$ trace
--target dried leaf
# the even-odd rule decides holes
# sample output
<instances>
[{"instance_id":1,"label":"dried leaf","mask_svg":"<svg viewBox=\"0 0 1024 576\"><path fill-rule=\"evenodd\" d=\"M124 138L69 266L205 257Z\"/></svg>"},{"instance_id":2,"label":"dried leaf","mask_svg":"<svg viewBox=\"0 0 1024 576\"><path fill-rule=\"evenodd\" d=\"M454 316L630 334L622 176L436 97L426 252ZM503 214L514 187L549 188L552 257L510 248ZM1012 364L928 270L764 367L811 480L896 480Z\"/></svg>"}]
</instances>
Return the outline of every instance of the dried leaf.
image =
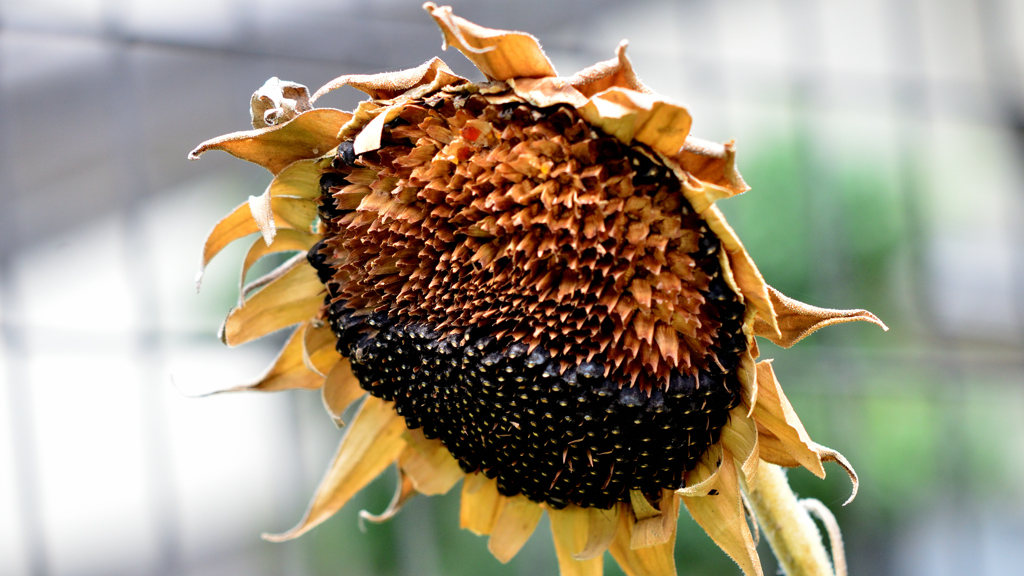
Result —
<instances>
[{"instance_id":1,"label":"dried leaf","mask_svg":"<svg viewBox=\"0 0 1024 576\"><path fill-rule=\"evenodd\" d=\"M281 542L298 537L324 521L340 509L358 492L374 479L397 458L406 445L401 435L406 429L404 421L394 410L393 404L370 396L363 404L342 441L332 464L320 485L303 519L292 529L282 534L273 535L265 534L264 539L274 542Z\"/></svg>"},{"instance_id":2,"label":"dried leaf","mask_svg":"<svg viewBox=\"0 0 1024 576\"><path fill-rule=\"evenodd\" d=\"M251 96L251 124L257 129L277 125L292 119L301 113L313 109L310 103L308 89L303 85L288 81L282 81L276 77L272 77L259 89Z\"/></svg>"},{"instance_id":3,"label":"dried leaf","mask_svg":"<svg viewBox=\"0 0 1024 576\"><path fill-rule=\"evenodd\" d=\"M755 322L754 327L755 334L766 338L785 349L790 347L815 331L822 328L836 324L858 321L866 321L877 325L887 332L889 328L873 314L865 310L839 310L818 308L787 297L774 288L767 286L768 293L775 311L780 334L775 334L767 324L760 320Z\"/></svg>"}]
</instances>

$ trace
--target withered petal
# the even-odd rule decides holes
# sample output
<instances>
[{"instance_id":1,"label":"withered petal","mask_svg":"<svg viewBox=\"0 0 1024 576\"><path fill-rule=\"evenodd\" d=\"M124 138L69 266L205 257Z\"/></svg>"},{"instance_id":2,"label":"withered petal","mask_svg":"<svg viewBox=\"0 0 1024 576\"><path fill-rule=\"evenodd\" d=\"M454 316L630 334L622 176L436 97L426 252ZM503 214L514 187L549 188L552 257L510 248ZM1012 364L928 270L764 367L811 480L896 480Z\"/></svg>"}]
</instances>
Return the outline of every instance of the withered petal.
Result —
<instances>
[{"instance_id":1,"label":"withered petal","mask_svg":"<svg viewBox=\"0 0 1024 576\"><path fill-rule=\"evenodd\" d=\"M724 198L748 191L750 187L745 183L736 166L735 142L731 141L722 144L688 136L681 149L673 157L683 169L701 181L726 191Z\"/></svg>"},{"instance_id":2,"label":"withered petal","mask_svg":"<svg viewBox=\"0 0 1024 576\"><path fill-rule=\"evenodd\" d=\"M338 136L339 129L352 118L352 114L339 110L326 108L310 110L283 124L254 130L237 132L218 137L202 143L189 154L189 159L195 160L208 150L222 150L241 159L261 165L275 175L295 161L318 157L329 152L342 141Z\"/></svg>"},{"instance_id":3,"label":"withered petal","mask_svg":"<svg viewBox=\"0 0 1024 576\"><path fill-rule=\"evenodd\" d=\"M599 555L587 560L578 560L573 557L584 550L587 543L590 520L588 509L572 505L562 509L547 508L561 576L601 576L603 569L603 557Z\"/></svg>"},{"instance_id":4,"label":"withered petal","mask_svg":"<svg viewBox=\"0 0 1024 576\"><path fill-rule=\"evenodd\" d=\"M672 538L662 544L634 549L630 546L636 520L627 510L619 515L619 528L614 539L609 548L610 553L625 573L629 576L676 576L674 552L675 539Z\"/></svg>"},{"instance_id":5,"label":"withered petal","mask_svg":"<svg viewBox=\"0 0 1024 576\"><path fill-rule=\"evenodd\" d=\"M586 543L580 551L572 555L574 559L580 561L589 560L600 556L608 549L615 537L619 528L619 515L625 510L624 506L617 504L610 509L590 508L584 508L588 517L586 536Z\"/></svg>"},{"instance_id":6,"label":"withered petal","mask_svg":"<svg viewBox=\"0 0 1024 576\"><path fill-rule=\"evenodd\" d=\"M535 37L527 33L486 28L470 22L453 14L450 6L438 6L430 1L422 6L434 19L444 34L445 46L452 45L465 55L489 80L506 80L512 78L537 78L557 75L553 66L544 53Z\"/></svg>"},{"instance_id":7,"label":"withered petal","mask_svg":"<svg viewBox=\"0 0 1024 576\"><path fill-rule=\"evenodd\" d=\"M303 321L310 318L318 312L322 303L323 285L312 268L305 261L304 255L299 255L300 259L294 259L285 270L256 294L230 312L221 329L221 339L230 346L235 346L255 339L280 329Z\"/></svg>"},{"instance_id":8,"label":"withered petal","mask_svg":"<svg viewBox=\"0 0 1024 576\"><path fill-rule=\"evenodd\" d=\"M674 540L677 526L679 510L679 497L671 490L663 489L658 514L654 516L643 518L637 517L637 522L633 527L630 542L630 548L634 550L663 545L668 542Z\"/></svg>"},{"instance_id":9,"label":"withered petal","mask_svg":"<svg viewBox=\"0 0 1024 576\"><path fill-rule=\"evenodd\" d=\"M398 465L410 478L419 493L426 495L438 495L447 493L465 475L458 463L439 440L426 438L421 429L411 429L406 432L405 438L408 445L399 458Z\"/></svg>"},{"instance_id":10,"label":"withered petal","mask_svg":"<svg viewBox=\"0 0 1024 576\"><path fill-rule=\"evenodd\" d=\"M466 80L453 73L440 58L434 57L417 67L400 71L372 74L353 74L341 76L331 81L316 91L312 97L311 102L332 91L348 85L365 93L375 100L391 100L416 87L433 84L436 80L440 80L435 90L445 86L465 82Z\"/></svg>"},{"instance_id":11,"label":"withered petal","mask_svg":"<svg viewBox=\"0 0 1024 576\"><path fill-rule=\"evenodd\" d=\"M391 501L385 511L379 514L373 514L366 510L361 510L359 514L360 521L367 521L378 524L386 522L395 516L407 502L417 495L417 492L412 481L400 468L398 471L398 481L396 485L396 489Z\"/></svg>"},{"instance_id":12,"label":"withered petal","mask_svg":"<svg viewBox=\"0 0 1024 576\"><path fill-rule=\"evenodd\" d=\"M357 378L352 372L349 359L343 358L334 365L323 381L322 400L326 410L340 429L344 424L341 415L350 405L365 395L366 391L362 389Z\"/></svg>"},{"instance_id":13,"label":"withered petal","mask_svg":"<svg viewBox=\"0 0 1024 576\"><path fill-rule=\"evenodd\" d=\"M634 72L632 65L625 52L629 42L624 40L617 46L616 57L609 60L600 62L582 70L567 78L568 82L587 98L613 87L619 87L643 93L652 93L653 91L643 84Z\"/></svg>"},{"instance_id":14,"label":"withered petal","mask_svg":"<svg viewBox=\"0 0 1024 576\"><path fill-rule=\"evenodd\" d=\"M759 336L763 336L781 347L788 348L819 329L836 324L858 321L866 321L874 324L888 332L888 327L872 313L860 309L842 310L818 308L790 298L770 286L767 286L769 296L775 311L780 333L774 333L768 325L759 319L754 325L754 333Z\"/></svg>"},{"instance_id":15,"label":"withered petal","mask_svg":"<svg viewBox=\"0 0 1024 576\"><path fill-rule=\"evenodd\" d=\"M510 561L526 543L535 530L543 514L543 507L520 494L512 497L507 497L495 521L488 543L488 549L500 562L505 563Z\"/></svg>"},{"instance_id":16,"label":"withered petal","mask_svg":"<svg viewBox=\"0 0 1024 576\"><path fill-rule=\"evenodd\" d=\"M460 528L467 529L478 535L489 535L492 531L505 498L498 493L496 480L488 478L480 472L468 474L464 477L460 509Z\"/></svg>"},{"instance_id":17,"label":"withered petal","mask_svg":"<svg viewBox=\"0 0 1024 576\"><path fill-rule=\"evenodd\" d=\"M269 245L261 238L257 238L252 244L245 257L239 279L239 293L242 294L245 279L248 272L255 263L261 259L272 254L293 251L306 252L320 239L319 235L291 229L283 229L277 231L274 242Z\"/></svg>"},{"instance_id":18,"label":"withered petal","mask_svg":"<svg viewBox=\"0 0 1024 576\"><path fill-rule=\"evenodd\" d=\"M281 534L263 534L264 539L273 542L281 542L295 538L307 532L327 519L340 509L357 493L374 479L397 458L406 445L402 435L406 429L404 421L393 409L391 403L369 396L364 402L344 438L327 473L322 481L303 519L293 529Z\"/></svg>"},{"instance_id":19,"label":"withered petal","mask_svg":"<svg viewBox=\"0 0 1024 576\"><path fill-rule=\"evenodd\" d=\"M720 475L715 487L717 494L695 497L682 496L682 499L691 516L707 533L717 545L725 551L741 568L746 576L764 576L756 549L745 515L745 511L740 492L736 468L732 456L727 454L722 463Z\"/></svg>"}]
</instances>

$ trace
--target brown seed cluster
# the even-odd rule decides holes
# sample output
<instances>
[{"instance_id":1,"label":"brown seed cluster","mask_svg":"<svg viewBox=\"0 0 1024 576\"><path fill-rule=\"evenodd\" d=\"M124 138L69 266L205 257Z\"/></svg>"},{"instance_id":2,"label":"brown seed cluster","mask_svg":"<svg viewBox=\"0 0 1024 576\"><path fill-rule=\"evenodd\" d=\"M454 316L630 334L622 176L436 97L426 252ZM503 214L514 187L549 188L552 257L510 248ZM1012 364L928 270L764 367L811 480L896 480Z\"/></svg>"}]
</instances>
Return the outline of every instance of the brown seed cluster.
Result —
<instances>
[{"instance_id":1,"label":"brown seed cluster","mask_svg":"<svg viewBox=\"0 0 1024 576\"><path fill-rule=\"evenodd\" d=\"M746 345L741 328L744 306L722 278L718 240L685 200L678 177L652 152L640 145L629 146L592 128L568 105L539 109L511 98L439 93L405 108L383 131L381 149L355 157L350 141L340 146L333 170L322 177L321 215L326 240L311 251L310 259L329 288L326 314L365 389L393 401L409 425L441 438L467 471L484 470L507 495L523 492L536 501L604 507L627 498L630 488L656 494L661 487L678 488L684 471L713 443L739 393L733 372Z\"/></svg>"}]
</instances>

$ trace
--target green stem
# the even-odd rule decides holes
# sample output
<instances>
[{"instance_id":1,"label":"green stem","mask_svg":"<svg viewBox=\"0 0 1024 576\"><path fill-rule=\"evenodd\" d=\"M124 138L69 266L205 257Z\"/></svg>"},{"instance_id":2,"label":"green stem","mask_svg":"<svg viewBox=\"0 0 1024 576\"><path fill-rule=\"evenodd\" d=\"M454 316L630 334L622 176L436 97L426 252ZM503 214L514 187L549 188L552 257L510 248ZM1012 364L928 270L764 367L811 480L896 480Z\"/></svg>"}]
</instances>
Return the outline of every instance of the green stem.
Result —
<instances>
[{"instance_id":1,"label":"green stem","mask_svg":"<svg viewBox=\"0 0 1024 576\"><path fill-rule=\"evenodd\" d=\"M834 572L819 531L804 506L800 504L788 483L784 469L761 460L756 478L755 490L744 489L762 532L768 540L780 566L787 576L834 576Z\"/></svg>"}]
</instances>

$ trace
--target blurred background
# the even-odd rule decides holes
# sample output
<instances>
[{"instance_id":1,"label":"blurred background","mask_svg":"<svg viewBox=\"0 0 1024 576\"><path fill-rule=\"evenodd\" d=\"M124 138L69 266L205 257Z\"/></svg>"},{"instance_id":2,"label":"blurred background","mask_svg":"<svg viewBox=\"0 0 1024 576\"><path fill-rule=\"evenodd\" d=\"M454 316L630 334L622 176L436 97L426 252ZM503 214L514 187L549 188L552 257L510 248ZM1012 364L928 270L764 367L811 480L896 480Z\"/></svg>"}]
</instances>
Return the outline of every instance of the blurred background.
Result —
<instances>
[{"instance_id":1,"label":"blurred background","mask_svg":"<svg viewBox=\"0 0 1024 576\"><path fill-rule=\"evenodd\" d=\"M557 573L549 529L544 524L514 561L501 566L486 552L486 540L457 529L458 494L414 501L391 523L358 529L357 512L384 510L396 480L389 471L328 523L295 542L269 545L258 538L262 531L282 531L297 522L340 437L314 393L244 394L191 399L183 393L235 385L259 373L281 342L279 335L232 351L219 344L214 332L235 298L243 246L233 246L212 263L198 297L193 282L205 233L222 214L269 183L269 173L218 152L189 163L185 154L204 139L248 127L248 97L271 75L317 87L342 74L402 69L441 54L456 73L481 78L458 52L440 53L440 33L416 0L178 0L7 0L0 3L0 575L532 575ZM791 296L823 307L870 308L893 330L850 324L818 333L788 352L762 344L812 437L845 453L861 475L861 495L843 509L850 483L836 466L824 482L801 470L789 475L798 492L829 504L843 527L852 575L1019 575L1024 561L1024 160L1024 3L1013 0L476 1L453 1L456 13L484 25L533 32L564 76L611 55L624 37L637 72L655 90L691 107L694 135L713 140L737 139L741 170L754 191L720 203L770 282ZM679 574L737 574L739 570L684 513L677 547ZM341 90L318 103L351 110L360 94ZM775 573L774 559L762 542L766 575ZM621 573L608 557L607 574Z\"/></svg>"}]
</instances>

